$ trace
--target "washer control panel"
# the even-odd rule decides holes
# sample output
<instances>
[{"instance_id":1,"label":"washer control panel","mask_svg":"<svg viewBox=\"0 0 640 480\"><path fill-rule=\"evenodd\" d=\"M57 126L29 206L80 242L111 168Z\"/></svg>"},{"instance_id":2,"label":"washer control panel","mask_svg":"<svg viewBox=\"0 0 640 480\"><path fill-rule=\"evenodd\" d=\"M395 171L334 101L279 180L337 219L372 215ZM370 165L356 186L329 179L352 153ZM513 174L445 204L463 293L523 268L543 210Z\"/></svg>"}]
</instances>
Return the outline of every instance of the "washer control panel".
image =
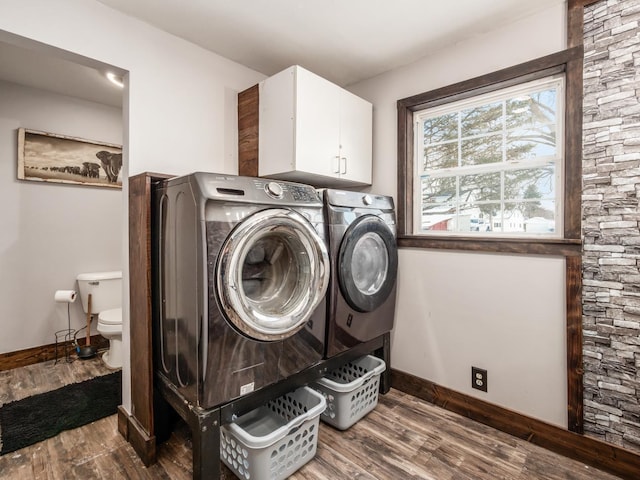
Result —
<instances>
[{"instance_id":1,"label":"washer control panel","mask_svg":"<svg viewBox=\"0 0 640 480\"><path fill-rule=\"evenodd\" d=\"M318 202L318 195L313 187L298 185L290 185L289 189L292 195L293 200L299 201L310 202Z\"/></svg>"},{"instance_id":2,"label":"washer control panel","mask_svg":"<svg viewBox=\"0 0 640 480\"><path fill-rule=\"evenodd\" d=\"M271 199L285 201L292 201L298 203L316 203L321 202L314 187L307 185L283 181L285 182L263 179L254 179L253 183L256 189Z\"/></svg>"}]
</instances>

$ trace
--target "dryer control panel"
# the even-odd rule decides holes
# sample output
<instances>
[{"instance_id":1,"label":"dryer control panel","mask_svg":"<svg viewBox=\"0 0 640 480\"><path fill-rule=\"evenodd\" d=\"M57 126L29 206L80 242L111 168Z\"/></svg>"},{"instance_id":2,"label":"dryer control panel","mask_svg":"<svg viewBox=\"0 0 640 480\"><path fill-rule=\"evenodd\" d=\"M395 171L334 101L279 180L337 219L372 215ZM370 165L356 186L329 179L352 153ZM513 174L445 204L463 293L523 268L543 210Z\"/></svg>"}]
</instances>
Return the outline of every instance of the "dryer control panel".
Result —
<instances>
[{"instance_id":1,"label":"dryer control panel","mask_svg":"<svg viewBox=\"0 0 640 480\"><path fill-rule=\"evenodd\" d=\"M394 210L394 203L393 198L385 195L367 194L361 192L347 191L342 190L326 189L324 195L330 205L338 207L363 208L367 208L381 210Z\"/></svg>"}]
</instances>

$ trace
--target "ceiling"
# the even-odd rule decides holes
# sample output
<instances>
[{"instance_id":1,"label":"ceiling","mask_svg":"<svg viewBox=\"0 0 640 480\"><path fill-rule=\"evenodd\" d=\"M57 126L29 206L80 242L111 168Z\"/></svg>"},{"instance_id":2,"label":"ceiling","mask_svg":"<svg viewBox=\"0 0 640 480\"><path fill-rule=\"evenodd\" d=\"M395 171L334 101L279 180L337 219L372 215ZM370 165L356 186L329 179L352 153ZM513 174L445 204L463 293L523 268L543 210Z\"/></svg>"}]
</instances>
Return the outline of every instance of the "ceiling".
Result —
<instances>
[{"instance_id":1,"label":"ceiling","mask_svg":"<svg viewBox=\"0 0 640 480\"><path fill-rule=\"evenodd\" d=\"M298 64L342 86L346 86L415 61L449 45L469 39L502 25L566 1L564 0L276 0L97 0L108 6L269 76L291 65ZM25 49L0 41L0 79L118 107L122 106L122 92L106 81L103 69L90 68L37 49Z\"/></svg>"},{"instance_id":2,"label":"ceiling","mask_svg":"<svg viewBox=\"0 0 640 480\"><path fill-rule=\"evenodd\" d=\"M298 64L342 86L370 78L397 67L411 63L446 46L478 35L504 24L561 3L566 0L256 0L98 0L102 3L267 75L271 75L292 65Z\"/></svg>"},{"instance_id":3,"label":"ceiling","mask_svg":"<svg viewBox=\"0 0 640 480\"><path fill-rule=\"evenodd\" d=\"M0 41L0 80L6 81L26 86L116 107L122 108L122 90L109 82L105 76L106 72L105 68L98 69L89 67L73 61L62 59L60 55L55 54L48 50L25 48L8 43Z\"/></svg>"}]
</instances>

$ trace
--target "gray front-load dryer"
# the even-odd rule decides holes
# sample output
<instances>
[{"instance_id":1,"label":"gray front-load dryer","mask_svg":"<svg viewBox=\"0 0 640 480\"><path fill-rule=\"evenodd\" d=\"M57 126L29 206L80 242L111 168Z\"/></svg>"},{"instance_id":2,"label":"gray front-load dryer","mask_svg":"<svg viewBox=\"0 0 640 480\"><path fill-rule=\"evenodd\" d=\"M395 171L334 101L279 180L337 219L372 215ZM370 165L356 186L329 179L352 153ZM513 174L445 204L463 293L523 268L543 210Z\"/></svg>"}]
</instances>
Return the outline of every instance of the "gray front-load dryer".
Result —
<instances>
[{"instance_id":1,"label":"gray front-load dryer","mask_svg":"<svg viewBox=\"0 0 640 480\"><path fill-rule=\"evenodd\" d=\"M165 181L157 190L155 199L156 223L157 303L155 338L156 369L171 382L185 399L205 409L219 405L283 379L320 361L324 353L326 304L325 295L329 279L329 262L321 201L313 187L295 183L208 173L197 173Z\"/></svg>"},{"instance_id":2,"label":"gray front-load dryer","mask_svg":"<svg viewBox=\"0 0 640 480\"><path fill-rule=\"evenodd\" d=\"M331 357L361 343L366 342L392 330L394 323L398 258L396 238L395 212L393 199L387 196L331 189L320 190L324 200L331 259L331 275L327 321L327 357Z\"/></svg>"}]
</instances>

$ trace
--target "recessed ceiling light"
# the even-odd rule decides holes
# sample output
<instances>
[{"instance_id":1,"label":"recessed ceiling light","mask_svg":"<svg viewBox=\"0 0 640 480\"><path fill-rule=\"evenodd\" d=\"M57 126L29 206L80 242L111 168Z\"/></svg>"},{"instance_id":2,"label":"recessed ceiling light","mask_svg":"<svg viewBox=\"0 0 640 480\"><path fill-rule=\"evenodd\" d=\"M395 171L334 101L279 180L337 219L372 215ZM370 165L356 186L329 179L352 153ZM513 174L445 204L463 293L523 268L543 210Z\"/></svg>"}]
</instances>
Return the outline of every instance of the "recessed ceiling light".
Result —
<instances>
[{"instance_id":1,"label":"recessed ceiling light","mask_svg":"<svg viewBox=\"0 0 640 480\"><path fill-rule=\"evenodd\" d=\"M121 76L117 75L112 72L108 72L107 71L106 76L110 82L111 82L115 85L121 88L125 87L124 86L123 80Z\"/></svg>"}]
</instances>

